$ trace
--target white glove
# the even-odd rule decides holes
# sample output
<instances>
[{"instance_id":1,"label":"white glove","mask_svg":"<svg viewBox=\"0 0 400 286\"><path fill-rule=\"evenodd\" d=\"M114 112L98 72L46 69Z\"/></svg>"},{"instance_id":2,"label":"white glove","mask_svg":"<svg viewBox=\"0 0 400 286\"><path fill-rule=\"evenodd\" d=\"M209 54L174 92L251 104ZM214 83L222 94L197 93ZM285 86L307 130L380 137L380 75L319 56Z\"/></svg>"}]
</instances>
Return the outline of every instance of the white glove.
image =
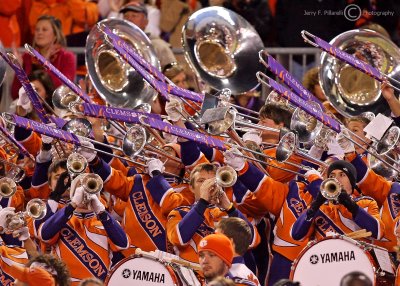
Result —
<instances>
[{"instance_id":1,"label":"white glove","mask_svg":"<svg viewBox=\"0 0 400 286\"><path fill-rule=\"evenodd\" d=\"M336 138L337 142L342 149L343 149L344 153L350 153L355 151L355 148L353 142L346 138L348 138L350 137L346 129L344 129L338 134L337 134Z\"/></svg>"},{"instance_id":2,"label":"white glove","mask_svg":"<svg viewBox=\"0 0 400 286\"><path fill-rule=\"evenodd\" d=\"M181 114L183 111L182 105L180 100L176 98L171 96L169 101L167 101L165 106L165 110L168 116L168 119L174 122L176 122L183 117L182 116Z\"/></svg>"},{"instance_id":3,"label":"white glove","mask_svg":"<svg viewBox=\"0 0 400 286\"><path fill-rule=\"evenodd\" d=\"M51 161L53 156L51 149L49 150L40 150L38 155L36 157L36 162L38 163L42 163Z\"/></svg>"},{"instance_id":4,"label":"white glove","mask_svg":"<svg viewBox=\"0 0 400 286\"><path fill-rule=\"evenodd\" d=\"M96 157L97 156L97 152L96 151L81 147L79 147L78 152L80 154L86 158L88 163L92 162ZM81 145L87 147L94 148L94 146L91 142L87 141L81 139Z\"/></svg>"},{"instance_id":5,"label":"white glove","mask_svg":"<svg viewBox=\"0 0 400 286\"><path fill-rule=\"evenodd\" d=\"M322 179L322 176L320 172L314 169L310 169L312 170L308 170L305 174L306 175L304 175L307 180L309 180L309 177L313 175L317 175L318 177Z\"/></svg>"},{"instance_id":6,"label":"white glove","mask_svg":"<svg viewBox=\"0 0 400 286\"><path fill-rule=\"evenodd\" d=\"M76 189L81 186L81 182L82 178L87 174L84 173L82 174L81 174L76 177L72 180L70 188L70 192L73 193L75 190Z\"/></svg>"},{"instance_id":7,"label":"white glove","mask_svg":"<svg viewBox=\"0 0 400 286\"><path fill-rule=\"evenodd\" d=\"M41 138L43 143L47 144L51 144L53 142L54 138L50 137L51 136L43 135L42 133ZM56 124L52 122L46 125L53 128L56 128Z\"/></svg>"},{"instance_id":8,"label":"white glove","mask_svg":"<svg viewBox=\"0 0 400 286\"><path fill-rule=\"evenodd\" d=\"M85 193L83 187L79 187L77 188L76 188L75 192L72 198L71 197L71 202L75 204L78 207L82 206L82 203L84 199Z\"/></svg>"},{"instance_id":9,"label":"white glove","mask_svg":"<svg viewBox=\"0 0 400 286\"><path fill-rule=\"evenodd\" d=\"M316 146L317 145L312 145L308 153L311 157L319 159L321 158L324 151L324 149Z\"/></svg>"},{"instance_id":10,"label":"white glove","mask_svg":"<svg viewBox=\"0 0 400 286\"><path fill-rule=\"evenodd\" d=\"M0 227L4 228L3 229L3 233L7 225L7 217L15 214L15 208L11 207L7 207L0 210Z\"/></svg>"},{"instance_id":11,"label":"white glove","mask_svg":"<svg viewBox=\"0 0 400 286\"><path fill-rule=\"evenodd\" d=\"M30 100L23 87L21 87L18 92L19 93L19 97L17 102L17 106L21 106L27 113L30 113L31 112L33 108ZM35 89L35 86L32 84L31 84L34 89Z\"/></svg>"},{"instance_id":12,"label":"white glove","mask_svg":"<svg viewBox=\"0 0 400 286\"><path fill-rule=\"evenodd\" d=\"M259 133L253 131L249 131L244 134L242 138L244 142L248 141L252 141L256 143L257 145L261 145L262 141L262 139Z\"/></svg>"},{"instance_id":13,"label":"white glove","mask_svg":"<svg viewBox=\"0 0 400 286\"><path fill-rule=\"evenodd\" d=\"M243 169L245 165L245 159L241 156L241 152L237 149L235 148L233 148L225 152L224 153L224 162L228 165L230 166L237 171L239 171Z\"/></svg>"},{"instance_id":14,"label":"white glove","mask_svg":"<svg viewBox=\"0 0 400 286\"><path fill-rule=\"evenodd\" d=\"M19 239L19 241L26 241L30 236L29 232L29 228L26 226L21 228L20 228L12 232L13 237L15 237Z\"/></svg>"},{"instance_id":15,"label":"white glove","mask_svg":"<svg viewBox=\"0 0 400 286\"><path fill-rule=\"evenodd\" d=\"M162 174L165 170L164 163L158 159L154 158L147 161L147 166L149 175L152 176L152 172L155 171L160 171Z\"/></svg>"},{"instance_id":16,"label":"white glove","mask_svg":"<svg viewBox=\"0 0 400 286\"><path fill-rule=\"evenodd\" d=\"M94 194L92 195L89 196L89 197L91 205L92 208L95 213L98 214L104 211L105 211L105 207L101 202L98 196Z\"/></svg>"}]
</instances>

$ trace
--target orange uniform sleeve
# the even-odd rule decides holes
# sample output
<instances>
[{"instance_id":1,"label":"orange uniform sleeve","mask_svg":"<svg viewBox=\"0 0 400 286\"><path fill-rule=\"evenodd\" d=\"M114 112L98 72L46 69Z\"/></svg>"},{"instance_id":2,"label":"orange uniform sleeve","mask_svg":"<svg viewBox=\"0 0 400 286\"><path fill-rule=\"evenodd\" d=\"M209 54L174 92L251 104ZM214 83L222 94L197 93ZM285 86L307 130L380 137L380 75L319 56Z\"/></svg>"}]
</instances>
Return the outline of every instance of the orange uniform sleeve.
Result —
<instances>
[{"instance_id":1,"label":"orange uniform sleeve","mask_svg":"<svg viewBox=\"0 0 400 286\"><path fill-rule=\"evenodd\" d=\"M262 213L271 212L273 215L278 216L287 196L289 189L288 185L278 182L274 180L266 175L253 165L246 162L245 166L239 173L239 179L249 190L253 192L257 201L252 203L256 203L262 208L257 211ZM254 205L252 206L249 207L254 209Z\"/></svg>"}]
</instances>

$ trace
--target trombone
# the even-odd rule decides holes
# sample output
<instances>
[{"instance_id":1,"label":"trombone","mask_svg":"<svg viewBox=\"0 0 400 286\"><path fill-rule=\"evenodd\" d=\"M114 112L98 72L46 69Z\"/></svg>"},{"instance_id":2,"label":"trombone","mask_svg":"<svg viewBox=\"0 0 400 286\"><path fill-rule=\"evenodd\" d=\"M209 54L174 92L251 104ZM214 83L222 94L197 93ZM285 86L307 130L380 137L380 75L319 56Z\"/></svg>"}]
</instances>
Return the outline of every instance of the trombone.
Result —
<instances>
[{"instance_id":1,"label":"trombone","mask_svg":"<svg viewBox=\"0 0 400 286\"><path fill-rule=\"evenodd\" d=\"M133 126L128 129L123 138L117 137L118 139L122 140L122 148L108 144L103 143L90 138L88 138L92 128L90 123L87 119L83 118L76 118L69 121L63 128L64 130L74 134L83 139L102 146L113 149L122 153L131 158L135 157L147 146L151 151L156 153L167 158L175 161L181 164L181 160L173 156L172 156L156 147L148 144L149 135L148 137L144 128L140 126L136 125ZM124 160L128 160L126 158L114 154L114 157ZM101 150L97 150L98 152L108 154L109 156L109 153Z\"/></svg>"},{"instance_id":2,"label":"trombone","mask_svg":"<svg viewBox=\"0 0 400 286\"><path fill-rule=\"evenodd\" d=\"M362 142L368 145L365 141L356 134L347 128L342 125L340 127L341 131L339 132L335 130L334 131L342 134L344 138L350 141L355 144L355 145L368 152L379 160L388 167L392 169L395 169L392 165L382 158L382 156L380 155L374 150L369 149L365 147L361 144L359 143L355 140L350 137L353 136L360 140ZM265 81L265 79L270 79L268 76L261 72L257 72L257 77L260 82L270 88L272 88L270 84ZM301 99L297 99L297 98L296 94L291 94L294 96L294 100L300 100ZM304 102L304 104L309 104L309 102ZM350 135L345 134L347 131ZM300 102L299 105L300 107L302 102ZM313 117L315 116L309 115ZM301 101L303 101L302 98Z\"/></svg>"},{"instance_id":3,"label":"trombone","mask_svg":"<svg viewBox=\"0 0 400 286\"><path fill-rule=\"evenodd\" d=\"M281 138L276 150L276 160L279 162L285 162L294 154L300 157L305 160L317 165L325 169L328 167L328 164L311 156L304 152L299 149L299 143L296 134L292 132L288 132Z\"/></svg>"}]
</instances>

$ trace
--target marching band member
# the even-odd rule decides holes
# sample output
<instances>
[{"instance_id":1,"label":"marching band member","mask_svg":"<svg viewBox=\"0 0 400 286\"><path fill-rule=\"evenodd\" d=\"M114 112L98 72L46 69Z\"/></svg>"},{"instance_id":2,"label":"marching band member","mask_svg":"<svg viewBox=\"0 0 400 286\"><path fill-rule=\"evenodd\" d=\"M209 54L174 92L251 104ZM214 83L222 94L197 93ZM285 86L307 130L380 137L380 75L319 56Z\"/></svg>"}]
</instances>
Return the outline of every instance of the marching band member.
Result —
<instances>
[{"instance_id":1,"label":"marching band member","mask_svg":"<svg viewBox=\"0 0 400 286\"><path fill-rule=\"evenodd\" d=\"M385 232L382 238L374 241L374 244L386 248L393 257L395 257L394 249L397 244L397 240L394 234L394 229L396 217L399 215L399 211L398 206L400 202L400 184L397 182L392 182L377 174L371 169L367 165L360 155L351 154L352 153L346 155L346 159L357 169L357 184L358 188L362 193L364 195L373 198L377 203L380 209L380 215L385 227Z\"/></svg>"},{"instance_id":2,"label":"marching band member","mask_svg":"<svg viewBox=\"0 0 400 286\"><path fill-rule=\"evenodd\" d=\"M265 104L259 111L260 115L259 116L260 121L257 123L263 126L278 129L286 128L289 129L290 127L290 122L292 114L286 109L276 104ZM279 144L279 134L275 132L262 130L262 137L263 142L267 147L263 151L263 153L272 157L276 158L276 147L268 147L268 143L269 144ZM275 180L280 182L287 183L293 179L294 179L295 175L289 172L280 170L271 166L266 166L266 170L269 175ZM268 160L268 164L274 165L295 171L298 171L298 168L284 163L280 163L274 160ZM303 161L295 156L288 159L288 162L300 164Z\"/></svg>"},{"instance_id":3,"label":"marching band member","mask_svg":"<svg viewBox=\"0 0 400 286\"><path fill-rule=\"evenodd\" d=\"M329 178L334 178L339 182L341 190L337 204L324 198L320 191L316 194L314 199L307 210L299 217L293 226L291 233L295 239L300 240L306 237L314 236L318 238L325 237L328 232L333 232L341 234L349 233L363 228L372 233L372 237L379 240L384 236L385 227L380 217L378 205L375 200L370 197L362 196L355 197L354 190L356 188L357 172L354 166L348 162L342 160L338 160L329 165L327 174ZM318 191L315 187L314 191Z\"/></svg>"},{"instance_id":4,"label":"marching band member","mask_svg":"<svg viewBox=\"0 0 400 286\"><path fill-rule=\"evenodd\" d=\"M232 243L229 238L222 234L209 234L200 240L198 247L199 256L198 260L202 269L207 285L219 276L223 276L230 279L234 282L234 285L244 285L253 286L257 285L252 281L237 277L232 277L228 270L232 267L232 262L234 254L234 251Z\"/></svg>"},{"instance_id":5,"label":"marching band member","mask_svg":"<svg viewBox=\"0 0 400 286\"><path fill-rule=\"evenodd\" d=\"M225 216L234 217L239 217L245 220L250 224L247 219L234 205L229 199L227 195L216 183L215 177L217 169L216 165L208 163L203 163L196 166L192 171L190 177L190 189L194 194L196 203L190 206L184 206L174 209L168 216L168 220L166 228L169 241L175 246L175 252L182 258L194 262L197 260L197 250L196 246L203 237L214 232L215 223ZM258 242L258 235L256 230L251 226L253 244Z\"/></svg>"},{"instance_id":6,"label":"marching band member","mask_svg":"<svg viewBox=\"0 0 400 286\"><path fill-rule=\"evenodd\" d=\"M114 220L106 210L104 206L101 202L98 195L93 195L85 194L84 188L77 183L75 187L71 187L70 195L71 199L71 203L56 212L41 225L39 231L39 236L43 242L50 244L53 248L53 252L66 261L71 273L72 285L77 285L81 279L93 276L103 280L105 279L109 270L111 261L110 254L111 251L120 251L129 248L130 241L127 235L118 222ZM78 176L74 181L78 181L82 178Z\"/></svg>"},{"instance_id":7,"label":"marching band member","mask_svg":"<svg viewBox=\"0 0 400 286\"><path fill-rule=\"evenodd\" d=\"M83 154L87 158L93 172L100 175L104 182L104 190L121 199L128 202L125 211L124 219L122 224L126 232L132 239L133 244L145 251L153 251L157 249L167 251L167 236L165 230L166 219L169 212L175 207L188 204L182 194L175 192L171 186L165 179L162 174L164 167L162 162L157 159L152 159L147 162L147 170L148 174L136 174L133 176L126 176L121 172L109 166L94 153L89 151Z\"/></svg>"},{"instance_id":8,"label":"marching band member","mask_svg":"<svg viewBox=\"0 0 400 286\"><path fill-rule=\"evenodd\" d=\"M231 266L234 253L232 243L229 238L224 235L220 234L210 234L201 239L197 247L199 252L198 260L203 272L205 278L207 283L220 276L224 276L228 274L229 269Z\"/></svg>"},{"instance_id":9,"label":"marching band member","mask_svg":"<svg viewBox=\"0 0 400 286\"><path fill-rule=\"evenodd\" d=\"M34 257L38 255L37 249L35 243L31 240L28 227L24 226L15 228L9 225L15 222L15 219L20 222L19 218L16 214L14 208L7 207L0 210L0 231L2 239L0 266L0 283L3 285L13 285L13 281L19 277L15 272L15 268L23 265L28 262L28 257ZM6 231L9 233L5 236Z\"/></svg>"},{"instance_id":10,"label":"marching band member","mask_svg":"<svg viewBox=\"0 0 400 286\"><path fill-rule=\"evenodd\" d=\"M231 150L225 153L225 162L232 167L238 172L238 180L252 192L256 201L261 205L259 212L266 214L269 212L277 218L274 231L275 237L272 245L273 255L268 281L268 285L272 285L280 279L289 277L291 265L301 251L307 245L308 239L298 241L291 236L290 230L296 220L306 208L307 204L312 201L312 196L304 182L298 182L293 180L286 184L276 181L264 173L252 164L244 160L240 155L237 150ZM312 185L319 178L311 172L305 176Z\"/></svg>"},{"instance_id":11,"label":"marching band member","mask_svg":"<svg viewBox=\"0 0 400 286\"><path fill-rule=\"evenodd\" d=\"M362 157L365 157L365 162L368 162L368 157L367 159L368 152L364 150L367 148L371 141L365 137L366 133L365 135L364 129L370 122L370 120L365 117L361 116L355 116L346 119L345 122L346 127L351 131L357 135L362 139L362 141L356 137L352 136L352 139L364 147L364 149L358 146L354 146L354 144L350 142L349 143L349 144L353 144L353 148L355 148L356 153L362 155ZM349 140L344 139L347 141Z\"/></svg>"},{"instance_id":12,"label":"marching band member","mask_svg":"<svg viewBox=\"0 0 400 286\"><path fill-rule=\"evenodd\" d=\"M229 238L230 238L233 246L234 254L232 262L232 265L229 269L229 277L239 278L246 279L252 281L255 285L260 286L260 284L256 276L245 264L243 256L248 249L251 242L252 236L251 230L247 223L243 220L239 218L233 217L224 218L217 223L215 232L223 234Z\"/></svg>"},{"instance_id":13,"label":"marching band member","mask_svg":"<svg viewBox=\"0 0 400 286\"><path fill-rule=\"evenodd\" d=\"M11 268L11 272L13 276L17 279L14 283L15 286L70 286L70 276L69 272L65 263L57 258L51 255L45 254L34 256L29 262L27 266L20 266L16 265Z\"/></svg>"}]
</instances>

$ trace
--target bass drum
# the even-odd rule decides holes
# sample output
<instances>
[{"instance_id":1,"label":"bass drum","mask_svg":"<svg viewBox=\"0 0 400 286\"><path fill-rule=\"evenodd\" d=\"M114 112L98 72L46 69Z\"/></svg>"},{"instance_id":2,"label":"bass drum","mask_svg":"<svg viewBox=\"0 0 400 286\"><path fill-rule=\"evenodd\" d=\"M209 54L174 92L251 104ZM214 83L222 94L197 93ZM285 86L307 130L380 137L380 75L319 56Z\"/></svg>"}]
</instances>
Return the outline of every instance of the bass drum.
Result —
<instances>
[{"instance_id":1,"label":"bass drum","mask_svg":"<svg viewBox=\"0 0 400 286\"><path fill-rule=\"evenodd\" d=\"M105 281L105 285L110 286L154 286L158 285L175 286L202 286L193 270L173 263L166 263L154 257L144 257L140 255L135 255L119 262L109 273Z\"/></svg>"},{"instance_id":2,"label":"bass drum","mask_svg":"<svg viewBox=\"0 0 400 286\"><path fill-rule=\"evenodd\" d=\"M395 279L394 270L395 270L387 250L367 243L356 241L345 236L333 236L312 243L304 249L293 263L290 278L294 281L299 281L301 285L314 286L322 285L327 286L336 286L341 285L341 281L345 276L349 277L356 272L361 272L373 282L373 285L394 285Z\"/></svg>"}]
</instances>

